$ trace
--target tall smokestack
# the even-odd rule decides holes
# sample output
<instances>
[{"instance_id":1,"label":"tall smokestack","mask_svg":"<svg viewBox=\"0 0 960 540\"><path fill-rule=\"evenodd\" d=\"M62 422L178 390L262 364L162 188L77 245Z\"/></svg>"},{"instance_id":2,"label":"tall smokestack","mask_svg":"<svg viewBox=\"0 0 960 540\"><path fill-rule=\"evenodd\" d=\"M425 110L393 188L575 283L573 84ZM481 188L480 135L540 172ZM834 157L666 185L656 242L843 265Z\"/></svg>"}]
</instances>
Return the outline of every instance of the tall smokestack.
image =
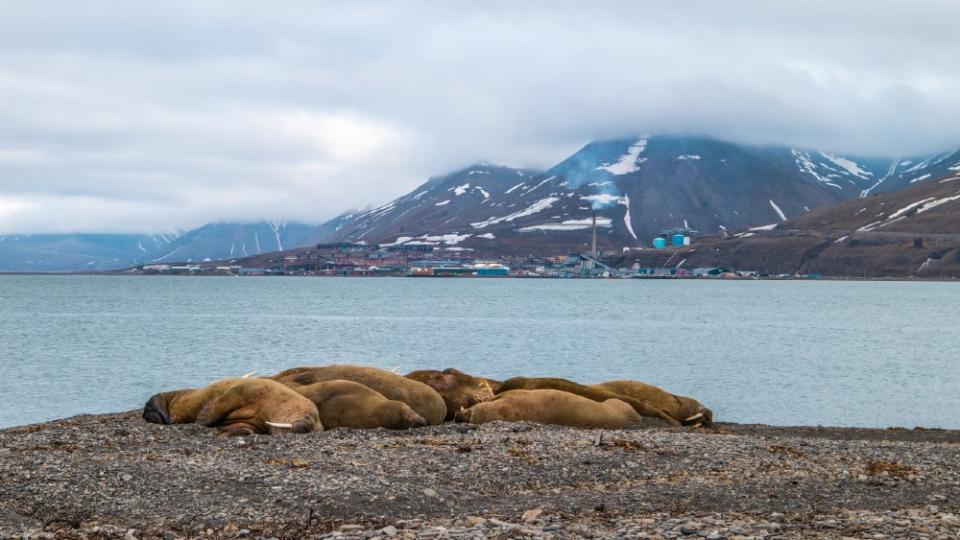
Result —
<instances>
[{"instance_id":1,"label":"tall smokestack","mask_svg":"<svg viewBox=\"0 0 960 540\"><path fill-rule=\"evenodd\" d=\"M592 257L596 260L598 255L597 254L597 232L596 209L592 213Z\"/></svg>"}]
</instances>

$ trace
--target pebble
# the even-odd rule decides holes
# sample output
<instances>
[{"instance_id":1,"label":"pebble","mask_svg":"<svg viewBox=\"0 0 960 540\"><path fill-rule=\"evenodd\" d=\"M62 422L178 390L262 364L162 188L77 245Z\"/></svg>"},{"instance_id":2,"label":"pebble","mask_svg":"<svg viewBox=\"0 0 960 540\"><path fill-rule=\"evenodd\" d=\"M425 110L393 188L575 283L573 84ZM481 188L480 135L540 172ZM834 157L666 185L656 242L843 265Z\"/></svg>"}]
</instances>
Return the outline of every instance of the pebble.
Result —
<instances>
[{"instance_id":1,"label":"pebble","mask_svg":"<svg viewBox=\"0 0 960 540\"><path fill-rule=\"evenodd\" d=\"M299 436L225 439L198 425L147 426L137 413L115 415L83 416L52 423L37 431L0 430L0 538L100 538L116 540L193 537L232 538L414 539L419 538L705 538L709 540L755 538L836 538L842 534L860 538L960 538L960 456L956 451L960 436L940 430L919 433L821 428L808 437L804 428L721 426L719 430L658 429L604 432L600 446L595 434L573 429L526 424L448 425L403 432L339 430ZM888 474L868 474L886 463L910 468L906 477L887 464ZM112 435L119 427L127 434L119 446ZM171 493L182 494L181 505L169 505ZM55 520L76 515L84 516L81 522ZM308 460L309 469L290 465Z\"/></svg>"}]
</instances>

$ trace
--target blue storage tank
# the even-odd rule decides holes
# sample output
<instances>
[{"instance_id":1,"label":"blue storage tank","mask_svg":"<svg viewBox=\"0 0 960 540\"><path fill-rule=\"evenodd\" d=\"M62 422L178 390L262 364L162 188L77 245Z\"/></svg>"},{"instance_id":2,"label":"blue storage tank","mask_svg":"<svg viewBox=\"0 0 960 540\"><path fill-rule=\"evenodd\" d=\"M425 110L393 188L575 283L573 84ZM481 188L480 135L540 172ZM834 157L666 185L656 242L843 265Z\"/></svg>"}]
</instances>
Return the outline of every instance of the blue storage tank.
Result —
<instances>
[{"instance_id":1,"label":"blue storage tank","mask_svg":"<svg viewBox=\"0 0 960 540\"><path fill-rule=\"evenodd\" d=\"M667 243L666 239L661 237L658 237L653 240L653 244L654 248L659 249L664 249L667 247Z\"/></svg>"},{"instance_id":2,"label":"blue storage tank","mask_svg":"<svg viewBox=\"0 0 960 540\"><path fill-rule=\"evenodd\" d=\"M672 237L672 245L676 247L683 246L684 244L684 240L685 236L682 234L674 234Z\"/></svg>"}]
</instances>

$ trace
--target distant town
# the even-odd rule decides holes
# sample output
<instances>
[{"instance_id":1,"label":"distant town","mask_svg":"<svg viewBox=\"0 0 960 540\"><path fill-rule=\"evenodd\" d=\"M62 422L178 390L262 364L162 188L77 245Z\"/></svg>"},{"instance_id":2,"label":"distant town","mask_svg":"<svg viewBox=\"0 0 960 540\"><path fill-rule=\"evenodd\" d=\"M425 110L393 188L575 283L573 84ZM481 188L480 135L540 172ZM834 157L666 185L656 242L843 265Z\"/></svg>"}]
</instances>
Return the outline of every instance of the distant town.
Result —
<instances>
[{"instance_id":1,"label":"distant town","mask_svg":"<svg viewBox=\"0 0 960 540\"><path fill-rule=\"evenodd\" d=\"M128 270L148 275L162 274L166 275L309 276L356 276L506 278L709 278L732 279L781 278L819 278L819 275L771 275L753 271L735 270L716 266L685 268L682 261L672 266L645 267L620 253L598 251L594 245L591 252L548 257L503 256L492 258L473 257L466 251L448 251L434 245L413 243L382 245L359 242L333 242L229 262L221 261L208 261L201 263L147 264ZM683 232L669 231L653 240L650 251L670 252L691 246L691 236Z\"/></svg>"}]
</instances>

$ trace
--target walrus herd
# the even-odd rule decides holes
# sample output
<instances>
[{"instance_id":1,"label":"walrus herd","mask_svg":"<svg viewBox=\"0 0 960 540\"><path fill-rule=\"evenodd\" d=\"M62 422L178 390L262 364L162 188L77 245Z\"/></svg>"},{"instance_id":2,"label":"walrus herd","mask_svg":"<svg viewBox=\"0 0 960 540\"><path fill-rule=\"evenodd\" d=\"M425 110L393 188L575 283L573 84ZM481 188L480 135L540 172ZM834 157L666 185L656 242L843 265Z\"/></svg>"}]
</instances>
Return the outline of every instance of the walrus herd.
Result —
<instances>
[{"instance_id":1,"label":"walrus herd","mask_svg":"<svg viewBox=\"0 0 960 540\"><path fill-rule=\"evenodd\" d=\"M586 385L563 379L517 377L503 381L469 375L456 369L415 371L403 376L378 368L347 365L328 365L292 368L268 377L247 376L220 380L207 386L160 393L151 397L144 407L143 417L147 422L161 424L196 423L216 429L227 435L298 433L340 428L373 429L409 429L452 421L479 424L495 421L523 421L592 429L624 429L648 425L701 427L712 424L712 412L693 398L674 395L655 386L637 381L622 380Z\"/></svg>"}]
</instances>

